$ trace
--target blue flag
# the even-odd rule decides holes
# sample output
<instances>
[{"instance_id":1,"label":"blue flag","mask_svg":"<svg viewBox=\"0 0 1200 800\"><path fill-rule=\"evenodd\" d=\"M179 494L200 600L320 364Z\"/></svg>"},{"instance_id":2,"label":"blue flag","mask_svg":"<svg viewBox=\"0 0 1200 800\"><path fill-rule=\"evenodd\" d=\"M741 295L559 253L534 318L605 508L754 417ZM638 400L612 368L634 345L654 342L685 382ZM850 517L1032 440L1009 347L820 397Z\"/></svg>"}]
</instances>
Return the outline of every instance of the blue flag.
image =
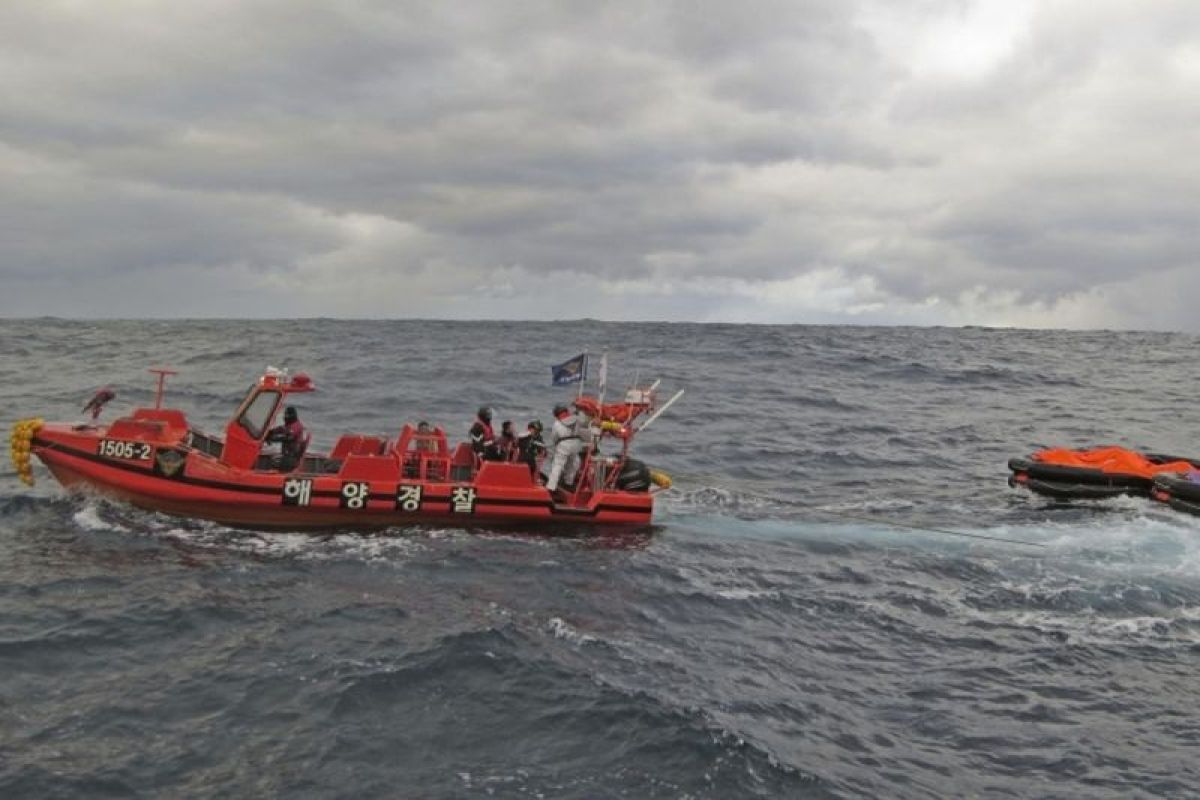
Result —
<instances>
[{"instance_id":1,"label":"blue flag","mask_svg":"<svg viewBox=\"0 0 1200 800\"><path fill-rule=\"evenodd\" d=\"M559 386L580 382L586 379L587 365L587 354L583 353L561 364L552 366L552 385Z\"/></svg>"}]
</instances>

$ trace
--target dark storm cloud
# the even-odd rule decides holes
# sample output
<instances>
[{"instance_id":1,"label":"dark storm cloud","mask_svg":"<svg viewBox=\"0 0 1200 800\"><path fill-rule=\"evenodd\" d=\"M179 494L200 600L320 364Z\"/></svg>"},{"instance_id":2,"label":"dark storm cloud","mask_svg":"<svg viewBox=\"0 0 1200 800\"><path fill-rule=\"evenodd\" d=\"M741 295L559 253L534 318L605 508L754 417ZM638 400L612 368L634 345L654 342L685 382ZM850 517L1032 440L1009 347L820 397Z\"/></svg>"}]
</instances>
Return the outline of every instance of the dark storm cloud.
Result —
<instances>
[{"instance_id":1,"label":"dark storm cloud","mask_svg":"<svg viewBox=\"0 0 1200 800\"><path fill-rule=\"evenodd\" d=\"M107 285L111 314L144 314L153 287L196 286L188 314L229 314L231 296L272 315L589 316L757 320L1198 327L1182 299L1198 271L1192 202L1200 177L1195 91L1200 80L1200 13L1189 3L943 1L688 3L645 4L308 2L261 1L182 5L132 1L97 4L6 3L0 9L0 210L7 221L1 275L11 280L0 313L95 313L83 297ZM124 307L113 287L135 277L147 288L136 307ZM1127 293L1143 282L1162 296L1153 307ZM206 302L201 293L216 275L229 291Z\"/></svg>"}]
</instances>

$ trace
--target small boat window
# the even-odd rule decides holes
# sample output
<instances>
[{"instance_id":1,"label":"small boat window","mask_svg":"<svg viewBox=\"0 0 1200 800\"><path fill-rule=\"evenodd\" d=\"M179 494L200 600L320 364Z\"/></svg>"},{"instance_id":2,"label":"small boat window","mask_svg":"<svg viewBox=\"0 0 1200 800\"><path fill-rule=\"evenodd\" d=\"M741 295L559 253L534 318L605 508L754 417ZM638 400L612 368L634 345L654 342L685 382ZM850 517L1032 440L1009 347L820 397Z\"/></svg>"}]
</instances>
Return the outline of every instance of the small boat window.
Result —
<instances>
[{"instance_id":1,"label":"small boat window","mask_svg":"<svg viewBox=\"0 0 1200 800\"><path fill-rule=\"evenodd\" d=\"M271 391L265 391L258 394L254 399L244 410L238 420L240 424L253 439L259 439L264 435L266 426L269 422L280 399L280 393Z\"/></svg>"}]
</instances>

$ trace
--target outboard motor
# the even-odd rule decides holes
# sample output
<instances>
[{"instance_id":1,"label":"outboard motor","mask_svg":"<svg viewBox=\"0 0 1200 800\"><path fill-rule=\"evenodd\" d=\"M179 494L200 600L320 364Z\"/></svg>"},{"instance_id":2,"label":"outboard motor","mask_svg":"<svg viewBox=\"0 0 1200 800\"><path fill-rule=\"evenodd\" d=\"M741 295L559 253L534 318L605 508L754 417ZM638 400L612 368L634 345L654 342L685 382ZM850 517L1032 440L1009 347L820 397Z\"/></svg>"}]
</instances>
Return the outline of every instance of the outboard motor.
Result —
<instances>
[{"instance_id":1,"label":"outboard motor","mask_svg":"<svg viewBox=\"0 0 1200 800\"><path fill-rule=\"evenodd\" d=\"M641 461L629 458L623 464L616 480L616 485L619 490L638 492L649 490L651 483L650 469Z\"/></svg>"}]
</instances>

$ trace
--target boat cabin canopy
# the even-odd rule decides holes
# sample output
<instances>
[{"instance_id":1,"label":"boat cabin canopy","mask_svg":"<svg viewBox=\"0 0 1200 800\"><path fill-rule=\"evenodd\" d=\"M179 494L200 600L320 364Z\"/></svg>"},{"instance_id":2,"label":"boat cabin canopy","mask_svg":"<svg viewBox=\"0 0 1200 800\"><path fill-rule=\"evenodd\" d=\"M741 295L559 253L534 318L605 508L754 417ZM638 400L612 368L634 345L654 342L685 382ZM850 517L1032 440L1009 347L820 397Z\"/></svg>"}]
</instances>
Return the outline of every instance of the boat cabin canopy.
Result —
<instances>
[{"instance_id":1,"label":"boat cabin canopy","mask_svg":"<svg viewBox=\"0 0 1200 800\"><path fill-rule=\"evenodd\" d=\"M271 429L277 415L287 396L291 394L313 392L316 388L307 374L301 373L289 377L286 373L269 367L262 377L251 386L226 428L226 438L221 460L231 467L248 469L253 466L261 449L264 438Z\"/></svg>"}]
</instances>

